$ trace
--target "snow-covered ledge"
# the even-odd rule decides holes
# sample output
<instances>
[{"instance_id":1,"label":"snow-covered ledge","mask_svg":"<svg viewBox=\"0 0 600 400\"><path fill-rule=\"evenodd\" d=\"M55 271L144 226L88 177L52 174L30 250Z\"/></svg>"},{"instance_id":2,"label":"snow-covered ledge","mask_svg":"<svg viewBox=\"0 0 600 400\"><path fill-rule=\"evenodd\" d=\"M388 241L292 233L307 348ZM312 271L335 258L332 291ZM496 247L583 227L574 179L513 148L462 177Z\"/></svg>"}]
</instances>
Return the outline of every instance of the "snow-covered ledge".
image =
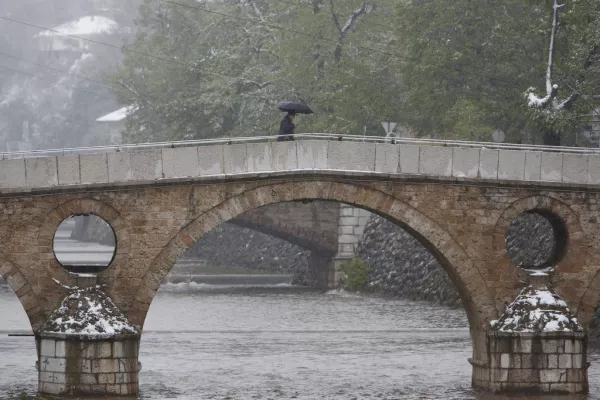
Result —
<instances>
[{"instance_id":1,"label":"snow-covered ledge","mask_svg":"<svg viewBox=\"0 0 600 400\"><path fill-rule=\"evenodd\" d=\"M112 301L98 285L84 289L72 288L57 310L53 312L37 336L39 383L38 391L43 394L67 396L135 396L139 393L138 375L140 368L138 357L140 335L136 328L130 324Z\"/></svg>"},{"instance_id":2,"label":"snow-covered ledge","mask_svg":"<svg viewBox=\"0 0 600 400\"><path fill-rule=\"evenodd\" d=\"M587 366L587 336L584 330L566 304L549 284L550 278L543 273L537 273L531 276L533 282L522 290L513 302L506 307L505 311L499 319L490 323L491 328L487 336L489 366L479 365L473 368L480 370L474 376L474 385L496 392L517 392L561 393L565 394L588 393Z\"/></svg>"}]
</instances>

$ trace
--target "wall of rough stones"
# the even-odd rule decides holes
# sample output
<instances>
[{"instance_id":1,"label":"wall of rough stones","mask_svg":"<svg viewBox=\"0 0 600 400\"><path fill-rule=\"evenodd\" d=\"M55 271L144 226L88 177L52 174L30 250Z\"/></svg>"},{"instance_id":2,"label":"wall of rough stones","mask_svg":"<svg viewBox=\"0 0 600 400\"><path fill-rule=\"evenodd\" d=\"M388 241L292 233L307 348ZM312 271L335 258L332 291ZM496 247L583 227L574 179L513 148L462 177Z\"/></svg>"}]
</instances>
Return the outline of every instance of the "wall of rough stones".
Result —
<instances>
[{"instance_id":1,"label":"wall of rough stones","mask_svg":"<svg viewBox=\"0 0 600 400\"><path fill-rule=\"evenodd\" d=\"M373 215L367 225L357 250L357 255L368 263L371 268L368 279L368 289L373 292L413 300L423 300L438 304L453 306L461 306L459 295L447 274L431 253L410 234L397 225L379 216Z\"/></svg>"},{"instance_id":2,"label":"wall of rough stones","mask_svg":"<svg viewBox=\"0 0 600 400\"><path fill-rule=\"evenodd\" d=\"M181 259L201 259L206 260L208 265L225 269L245 269L249 271L258 271L271 273L292 274L303 274L307 266L310 251L304 249L285 240L247 228L228 223L224 223L206 235L182 255Z\"/></svg>"}]
</instances>

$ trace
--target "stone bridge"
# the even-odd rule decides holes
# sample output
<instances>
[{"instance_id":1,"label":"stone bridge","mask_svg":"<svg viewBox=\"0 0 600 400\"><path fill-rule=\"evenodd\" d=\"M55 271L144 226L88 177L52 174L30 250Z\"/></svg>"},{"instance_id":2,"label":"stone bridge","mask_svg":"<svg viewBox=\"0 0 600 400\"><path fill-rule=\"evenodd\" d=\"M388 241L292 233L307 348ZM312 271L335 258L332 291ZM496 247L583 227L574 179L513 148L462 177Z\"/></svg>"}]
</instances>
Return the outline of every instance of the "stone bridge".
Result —
<instances>
[{"instance_id":1,"label":"stone bridge","mask_svg":"<svg viewBox=\"0 0 600 400\"><path fill-rule=\"evenodd\" d=\"M245 213L230 221L234 224L245 227L286 240L310 251L308 270L310 279L315 287L326 289L334 288L337 284L336 269L336 264L353 258L358 244L371 213L362 209L331 201L305 200L270 205Z\"/></svg>"},{"instance_id":2,"label":"stone bridge","mask_svg":"<svg viewBox=\"0 0 600 400\"><path fill-rule=\"evenodd\" d=\"M75 339L41 331L44 321L69 293L68 287L100 285L128 320L141 331L157 288L183 252L216 226L266 206L294 202L327 201L338 202L379 214L408 230L436 256L458 289L469 320L473 349L473 385L498 391L534 389L543 391L586 392L585 347L568 346L558 332L543 339L545 346L497 347L490 322L499 318L507 304L514 300L529 278L514 266L505 249L505 238L511 222L522 213L539 212L551 218L561 236L549 282L587 329L600 294L599 216L600 156L592 151L563 148L525 148L464 143L412 142L385 143L378 139L321 136L283 142L256 139L81 150L5 156L0 165L0 272L19 298L37 335L40 364L40 391L44 393L137 393L137 369L130 364L125 371L111 363L98 363L96 358L125 357L115 338L80 336L77 343L97 343L98 353L65 353L59 342ZM55 230L66 217L79 214L97 214L111 225L117 237L117 252L109 268L93 277L69 274L58 264L52 248ZM126 352L128 362L137 359L137 341ZM87 365L105 365L104 369L87 369ZM519 364L506 361L516 353ZM98 371L108 380L99 382Z\"/></svg>"}]
</instances>

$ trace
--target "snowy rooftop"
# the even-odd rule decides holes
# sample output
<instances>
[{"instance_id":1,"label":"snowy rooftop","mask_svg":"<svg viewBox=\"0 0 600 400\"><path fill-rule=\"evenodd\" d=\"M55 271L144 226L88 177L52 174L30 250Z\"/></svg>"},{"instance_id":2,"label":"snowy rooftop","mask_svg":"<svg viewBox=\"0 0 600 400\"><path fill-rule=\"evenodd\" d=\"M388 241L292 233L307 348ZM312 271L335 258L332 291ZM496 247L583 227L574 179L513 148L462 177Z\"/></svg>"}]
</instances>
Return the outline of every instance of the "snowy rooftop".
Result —
<instances>
[{"instance_id":1,"label":"snowy rooftop","mask_svg":"<svg viewBox=\"0 0 600 400\"><path fill-rule=\"evenodd\" d=\"M58 333L78 335L80 334L93 335L138 334L137 329L129 323L127 319L119 310L109 297L98 286L97 287L84 289L72 288L70 294L65 297L59 308L52 313L41 331L47 333Z\"/></svg>"},{"instance_id":2,"label":"snowy rooftop","mask_svg":"<svg viewBox=\"0 0 600 400\"><path fill-rule=\"evenodd\" d=\"M499 320L491 322L492 330L502 332L555 332L559 331L568 332L582 332L583 328L573 316L567 306L566 302L559 297L552 289L546 287L542 289L537 289L529 286L522 290L515 300L508 306Z\"/></svg>"},{"instance_id":3,"label":"snowy rooftop","mask_svg":"<svg viewBox=\"0 0 600 400\"><path fill-rule=\"evenodd\" d=\"M48 37L61 36L60 34L81 36L98 34L111 33L115 31L118 27L117 21L101 16L86 16L79 19L68 22L55 27L51 30L43 31L36 36Z\"/></svg>"},{"instance_id":4,"label":"snowy rooftop","mask_svg":"<svg viewBox=\"0 0 600 400\"><path fill-rule=\"evenodd\" d=\"M134 111L134 106L127 106L120 109L105 115L97 119L96 122L119 122L123 120Z\"/></svg>"}]
</instances>

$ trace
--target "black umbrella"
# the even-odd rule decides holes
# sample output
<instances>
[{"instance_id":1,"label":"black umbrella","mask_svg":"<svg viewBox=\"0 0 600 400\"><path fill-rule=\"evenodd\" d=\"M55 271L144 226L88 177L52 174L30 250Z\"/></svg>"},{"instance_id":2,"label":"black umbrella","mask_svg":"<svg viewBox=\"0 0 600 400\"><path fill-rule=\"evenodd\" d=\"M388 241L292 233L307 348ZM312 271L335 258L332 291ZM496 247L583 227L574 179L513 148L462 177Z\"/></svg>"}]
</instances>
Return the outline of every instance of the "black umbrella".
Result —
<instances>
[{"instance_id":1,"label":"black umbrella","mask_svg":"<svg viewBox=\"0 0 600 400\"><path fill-rule=\"evenodd\" d=\"M302 114L312 114L313 112L306 104L298 103L283 103L279 105L279 110L286 112L290 112Z\"/></svg>"}]
</instances>

